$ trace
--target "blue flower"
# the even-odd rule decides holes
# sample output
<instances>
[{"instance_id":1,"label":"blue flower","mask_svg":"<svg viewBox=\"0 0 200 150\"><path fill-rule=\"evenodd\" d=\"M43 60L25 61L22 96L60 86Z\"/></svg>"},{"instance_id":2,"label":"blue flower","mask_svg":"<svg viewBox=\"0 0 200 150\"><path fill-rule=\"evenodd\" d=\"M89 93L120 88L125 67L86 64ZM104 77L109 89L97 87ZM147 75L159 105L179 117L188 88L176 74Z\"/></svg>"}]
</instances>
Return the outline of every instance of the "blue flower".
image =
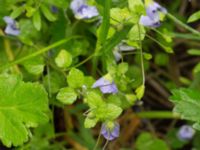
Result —
<instances>
[{"instance_id":1,"label":"blue flower","mask_svg":"<svg viewBox=\"0 0 200 150\"><path fill-rule=\"evenodd\" d=\"M191 126L187 125L183 125L183 127L182 125L177 134L178 139L180 139L182 141L187 141L192 139L195 133L195 131Z\"/></svg>"},{"instance_id":2,"label":"blue flower","mask_svg":"<svg viewBox=\"0 0 200 150\"><path fill-rule=\"evenodd\" d=\"M116 61L118 62L122 57L121 51L122 52L132 51L136 49L135 48L126 44L126 43L123 42L119 44L114 48L113 53Z\"/></svg>"},{"instance_id":3,"label":"blue flower","mask_svg":"<svg viewBox=\"0 0 200 150\"><path fill-rule=\"evenodd\" d=\"M6 23L7 25L5 29L5 33L7 34L16 36L20 34L20 30L18 29L16 25L16 21L10 17L9 16L5 16L3 19Z\"/></svg>"},{"instance_id":4,"label":"blue flower","mask_svg":"<svg viewBox=\"0 0 200 150\"><path fill-rule=\"evenodd\" d=\"M73 0L70 5L70 7L74 14L77 19L89 19L95 17L99 15L97 8L95 6L91 6L87 5L85 0Z\"/></svg>"},{"instance_id":5,"label":"blue flower","mask_svg":"<svg viewBox=\"0 0 200 150\"><path fill-rule=\"evenodd\" d=\"M146 14L147 14L146 16L142 15L140 19L140 24L141 24L148 27L159 27L161 25L160 20L160 13L166 14L167 12L167 10L163 7L159 5L159 4L155 2L151 2L146 8Z\"/></svg>"},{"instance_id":6,"label":"blue flower","mask_svg":"<svg viewBox=\"0 0 200 150\"><path fill-rule=\"evenodd\" d=\"M99 79L93 84L92 88L97 88L98 86L103 94L110 93L117 93L118 91L117 87L113 81L112 80L112 79L109 74L105 76L104 76Z\"/></svg>"},{"instance_id":7,"label":"blue flower","mask_svg":"<svg viewBox=\"0 0 200 150\"><path fill-rule=\"evenodd\" d=\"M103 135L105 139L109 140L109 141L113 140L118 137L119 137L120 130L120 126L119 123L113 123L115 124L111 127L110 128L107 124L103 123L105 124L102 124L101 131L101 135Z\"/></svg>"}]
</instances>

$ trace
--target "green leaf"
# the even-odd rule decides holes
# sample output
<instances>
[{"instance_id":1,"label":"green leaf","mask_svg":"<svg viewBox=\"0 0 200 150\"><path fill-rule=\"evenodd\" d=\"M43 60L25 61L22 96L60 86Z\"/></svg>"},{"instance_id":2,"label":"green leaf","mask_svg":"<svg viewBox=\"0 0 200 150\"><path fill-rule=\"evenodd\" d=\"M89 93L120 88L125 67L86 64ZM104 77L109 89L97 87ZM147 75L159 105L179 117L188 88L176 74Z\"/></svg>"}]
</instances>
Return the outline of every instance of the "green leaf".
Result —
<instances>
[{"instance_id":1,"label":"green leaf","mask_svg":"<svg viewBox=\"0 0 200 150\"><path fill-rule=\"evenodd\" d=\"M144 39L145 35L146 32L144 27L143 26L139 26L140 30L138 29L138 25L134 25L131 29L128 35L128 38L132 41L139 41Z\"/></svg>"},{"instance_id":2,"label":"green leaf","mask_svg":"<svg viewBox=\"0 0 200 150\"><path fill-rule=\"evenodd\" d=\"M40 75L44 70L44 66L43 57L38 57L40 56L36 57L35 57L27 60L22 63L22 64L28 72L34 75Z\"/></svg>"},{"instance_id":3,"label":"green leaf","mask_svg":"<svg viewBox=\"0 0 200 150\"><path fill-rule=\"evenodd\" d=\"M111 96L110 94L106 100L106 102L113 104L117 106L122 107L122 101L118 95L116 94L111 94Z\"/></svg>"},{"instance_id":4,"label":"green leaf","mask_svg":"<svg viewBox=\"0 0 200 150\"><path fill-rule=\"evenodd\" d=\"M187 120L194 121L195 122L194 126L199 128L196 129L200 130L200 117L199 119L200 113L200 95L199 91L197 91L193 89L189 89L181 88L182 89L178 89L172 90L173 95L170 98L170 99L175 105L174 109L172 110L176 113L180 114L182 116L180 117Z\"/></svg>"},{"instance_id":5,"label":"green leaf","mask_svg":"<svg viewBox=\"0 0 200 150\"><path fill-rule=\"evenodd\" d=\"M117 68L117 73L120 74L125 74L128 70L128 63L123 63L125 62L121 63L120 63Z\"/></svg>"},{"instance_id":6,"label":"green leaf","mask_svg":"<svg viewBox=\"0 0 200 150\"><path fill-rule=\"evenodd\" d=\"M142 53L144 54L144 58L147 60L148 60L152 59L152 55L149 53Z\"/></svg>"},{"instance_id":7,"label":"green leaf","mask_svg":"<svg viewBox=\"0 0 200 150\"><path fill-rule=\"evenodd\" d=\"M144 5L142 1L143 0L128 0L128 3L129 9L131 12L132 18L135 18L131 20L135 21L134 22L134 23L138 23L141 15L144 14L145 14L145 10Z\"/></svg>"},{"instance_id":8,"label":"green leaf","mask_svg":"<svg viewBox=\"0 0 200 150\"><path fill-rule=\"evenodd\" d=\"M189 49L187 52L188 54L196 56L200 56L200 49Z\"/></svg>"},{"instance_id":9,"label":"green leaf","mask_svg":"<svg viewBox=\"0 0 200 150\"><path fill-rule=\"evenodd\" d=\"M132 105L136 102L137 98L138 97L134 94L126 94L125 96L128 101L130 104L131 105Z\"/></svg>"},{"instance_id":10,"label":"green leaf","mask_svg":"<svg viewBox=\"0 0 200 150\"><path fill-rule=\"evenodd\" d=\"M100 27L99 35L98 39L100 43L104 44L104 43L106 40L109 29L110 23L110 12L111 2L113 1L109 0L105 0L104 2L103 0L103 18L102 23Z\"/></svg>"},{"instance_id":11,"label":"green leaf","mask_svg":"<svg viewBox=\"0 0 200 150\"><path fill-rule=\"evenodd\" d=\"M42 26L41 22L41 18L39 10L37 10L33 15L33 24L35 28L39 31L41 28L41 24Z\"/></svg>"},{"instance_id":12,"label":"green leaf","mask_svg":"<svg viewBox=\"0 0 200 150\"><path fill-rule=\"evenodd\" d=\"M67 82L70 87L75 88L81 88L83 86L84 82L84 74L79 70L75 68L72 68L70 71L68 76L67 77Z\"/></svg>"},{"instance_id":13,"label":"green leaf","mask_svg":"<svg viewBox=\"0 0 200 150\"><path fill-rule=\"evenodd\" d=\"M20 40L24 43L29 45L33 45L33 41L39 37L40 35L39 31L35 28L32 21L28 19L20 19L19 25L20 27Z\"/></svg>"},{"instance_id":14,"label":"green leaf","mask_svg":"<svg viewBox=\"0 0 200 150\"><path fill-rule=\"evenodd\" d=\"M143 97L145 89L145 86L144 85L140 85L136 90L135 93L136 91L136 95L139 100Z\"/></svg>"},{"instance_id":15,"label":"green leaf","mask_svg":"<svg viewBox=\"0 0 200 150\"><path fill-rule=\"evenodd\" d=\"M85 76L84 79L84 84L87 88L91 88L95 81L92 77L88 76Z\"/></svg>"},{"instance_id":16,"label":"green leaf","mask_svg":"<svg viewBox=\"0 0 200 150\"><path fill-rule=\"evenodd\" d=\"M122 109L120 107L113 104L107 104L106 110L107 108L107 113L108 113L106 117L110 120L114 120L115 119L122 113Z\"/></svg>"},{"instance_id":17,"label":"green leaf","mask_svg":"<svg viewBox=\"0 0 200 150\"><path fill-rule=\"evenodd\" d=\"M193 71L195 74L199 72L200 72L200 63L199 63L194 67Z\"/></svg>"},{"instance_id":18,"label":"green leaf","mask_svg":"<svg viewBox=\"0 0 200 150\"><path fill-rule=\"evenodd\" d=\"M98 120L99 119L87 117L86 118L84 122L84 127L87 128L91 128L95 126Z\"/></svg>"},{"instance_id":19,"label":"green leaf","mask_svg":"<svg viewBox=\"0 0 200 150\"><path fill-rule=\"evenodd\" d=\"M61 68L65 68L69 67L72 63L72 56L69 52L65 50L61 50L55 59L55 62L57 66Z\"/></svg>"},{"instance_id":20,"label":"green leaf","mask_svg":"<svg viewBox=\"0 0 200 150\"><path fill-rule=\"evenodd\" d=\"M143 0L128 0L129 9L132 11L136 11L134 10L138 9L141 10L138 8L143 7L144 7L144 5L142 1Z\"/></svg>"},{"instance_id":21,"label":"green leaf","mask_svg":"<svg viewBox=\"0 0 200 150\"><path fill-rule=\"evenodd\" d=\"M28 5L25 5L26 13L27 18L28 17L32 17L37 10L35 9L37 8L34 8Z\"/></svg>"},{"instance_id":22,"label":"green leaf","mask_svg":"<svg viewBox=\"0 0 200 150\"><path fill-rule=\"evenodd\" d=\"M45 5L41 5L41 8L42 12L46 18L47 20L52 21L52 22L56 20L56 17L50 12L49 8Z\"/></svg>"},{"instance_id":23,"label":"green leaf","mask_svg":"<svg viewBox=\"0 0 200 150\"><path fill-rule=\"evenodd\" d=\"M48 91L51 95L51 93L53 94L57 93L60 89L61 88L65 86L66 86L66 81L65 77L60 74L60 71L59 73L55 71L53 71L49 72L45 77L44 76L43 83L45 87Z\"/></svg>"},{"instance_id":24,"label":"green leaf","mask_svg":"<svg viewBox=\"0 0 200 150\"><path fill-rule=\"evenodd\" d=\"M7 147L11 147L11 145L17 146L21 145L29 139L30 133L30 127L36 127L40 124L44 123L48 121L47 110L48 112L48 101L47 94L44 89L40 84L36 83L24 83L18 76L12 75L0 75L0 116L1 120L0 125L0 138L3 144L7 146Z\"/></svg>"},{"instance_id":25,"label":"green leaf","mask_svg":"<svg viewBox=\"0 0 200 150\"><path fill-rule=\"evenodd\" d=\"M101 96L102 95L100 95L96 92L92 91L88 93L85 100L86 100L86 101L90 108L93 108L91 109L96 108L102 106L104 106L105 103L104 102Z\"/></svg>"},{"instance_id":26,"label":"green leaf","mask_svg":"<svg viewBox=\"0 0 200 150\"><path fill-rule=\"evenodd\" d=\"M108 104L97 107L94 111L94 113L97 119L103 121L109 120L113 120L117 118L122 112L122 109L119 107L113 104L108 103Z\"/></svg>"},{"instance_id":27,"label":"green leaf","mask_svg":"<svg viewBox=\"0 0 200 150\"><path fill-rule=\"evenodd\" d=\"M75 91L73 91L75 90L69 87L67 87L65 88L60 89L59 93L58 93L56 98L61 102L64 104L71 104L75 102L77 98L77 95Z\"/></svg>"},{"instance_id":28,"label":"green leaf","mask_svg":"<svg viewBox=\"0 0 200 150\"><path fill-rule=\"evenodd\" d=\"M167 145L163 140L153 137L151 134L147 133L143 133L137 138L136 145L136 150L169 150L168 146Z\"/></svg>"},{"instance_id":29,"label":"green leaf","mask_svg":"<svg viewBox=\"0 0 200 150\"><path fill-rule=\"evenodd\" d=\"M17 9L16 7L12 13L11 13L10 17L14 19L21 15L25 9L23 8L25 7L17 7Z\"/></svg>"},{"instance_id":30,"label":"green leaf","mask_svg":"<svg viewBox=\"0 0 200 150\"><path fill-rule=\"evenodd\" d=\"M196 21L200 19L200 11L198 11L196 12L190 16L187 22L190 23Z\"/></svg>"},{"instance_id":31,"label":"green leaf","mask_svg":"<svg viewBox=\"0 0 200 150\"><path fill-rule=\"evenodd\" d=\"M130 20L133 20L129 18L132 18L130 13L128 9L126 8L121 9L119 8L112 8L110 11L111 15L110 13L111 17L111 21L110 19L112 25L113 23L114 25L117 24L124 22L128 20L132 21Z\"/></svg>"}]
</instances>

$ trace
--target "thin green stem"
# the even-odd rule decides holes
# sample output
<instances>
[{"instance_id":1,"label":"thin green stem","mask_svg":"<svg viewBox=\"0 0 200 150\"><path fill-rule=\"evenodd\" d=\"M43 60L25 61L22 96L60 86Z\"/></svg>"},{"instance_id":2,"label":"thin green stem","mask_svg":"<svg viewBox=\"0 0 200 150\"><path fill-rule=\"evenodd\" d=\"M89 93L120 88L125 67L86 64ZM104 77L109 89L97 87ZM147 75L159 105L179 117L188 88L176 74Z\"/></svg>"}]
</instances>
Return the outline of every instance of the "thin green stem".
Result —
<instances>
[{"instance_id":1,"label":"thin green stem","mask_svg":"<svg viewBox=\"0 0 200 150\"><path fill-rule=\"evenodd\" d=\"M146 37L147 37L153 41L155 42L166 51L169 53L170 53L174 52L170 50L172 49L169 50L168 47L167 47L154 38L147 34L146 33Z\"/></svg>"},{"instance_id":2,"label":"thin green stem","mask_svg":"<svg viewBox=\"0 0 200 150\"><path fill-rule=\"evenodd\" d=\"M176 114L172 113L174 112L168 111L144 111L146 112L142 112L136 113L137 116L141 118L157 119L172 119L172 118L176 119L180 119L180 115Z\"/></svg>"},{"instance_id":3,"label":"thin green stem","mask_svg":"<svg viewBox=\"0 0 200 150\"><path fill-rule=\"evenodd\" d=\"M94 56L92 64L92 75L95 76L96 74L97 67L98 63L98 58L99 56L98 55L101 48L99 40L97 40L96 47L94 54L93 53Z\"/></svg>"},{"instance_id":4,"label":"thin green stem","mask_svg":"<svg viewBox=\"0 0 200 150\"><path fill-rule=\"evenodd\" d=\"M100 141L101 134L101 130L100 130L97 140L97 141L94 148L92 149L95 150L96 150Z\"/></svg>"},{"instance_id":5,"label":"thin green stem","mask_svg":"<svg viewBox=\"0 0 200 150\"><path fill-rule=\"evenodd\" d=\"M186 29L192 33L197 35L200 36L200 32L194 29L181 21L171 14L169 13L168 12L167 17L173 21L177 24L181 26Z\"/></svg>"},{"instance_id":6,"label":"thin green stem","mask_svg":"<svg viewBox=\"0 0 200 150\"><path fill-rule=\"evenodd\" d=\"M136 25L138 26L139 36L140 52L140 57L141 65L142 77L143 85L145 85L145 77L144 66L144 62L143 53L142 44L141 35L141 31L139 23Z\"/></svg>"},{"instance_id":7,"label":"thin green stem","mask_svg":"<svg viewBox=\"0 0 200 150\"><path fill-rule=\"evenodd\" d=\"M172 32L168 34L170 35L170 36L174 38L179 38L192 40L196 40L200 41L200 38L197 36L193 34L188 33L190 34L186 33L187 34L182 33L178 33Z\"/></svg>"},{"instance_id":8,"label":"thin green stem","mask_svg":"<svg viewBox=\"0 0 200 150\"><path fill-rule=\"evenodd\" d=\"M9 67L20 63L26 60L30 59L34 57L42 54L50 50L51 49L61 45L67 42L68 42L73 39L80 38L80 36L74 36L67 38L59 41L42 49L31 54L26 56L14 61L7 64L1 67L0 66L0 70L5 69Z\"/></svg>"},{"instance_id":9,"label":"thin green stem","mask_svg":"<svg viewBox=\"0 0 200 150\"><path fill-rule=\"evenodd\" d=\"M105 145L104 145L102 150L105 150L109 142L109 140L106 140L106 141Z\"/></svg>"},{"instance_id":10,"label":"thin green stem","mask_svg":"<svg viewBox=\"0 0 200 150\"><path fill-rule=\"evenodd\" d=\"M171 39L172 37L170 34L166 35L161 32L158 30L154 28L151 29L156 32L158 34L168 42L171 42L173 40Z\"/></svg>"},{"instance_id":11,"label":"thin green stem","mask_svg":"<svg viewBox=\"0 0 200 150\"><path fill-rule=\"evenodd\" d=\"M94 54L91 55L79 63L72 67L78 67L82 65L88 61L93 57L94 57Z\"/></svg>"}]
</instances>

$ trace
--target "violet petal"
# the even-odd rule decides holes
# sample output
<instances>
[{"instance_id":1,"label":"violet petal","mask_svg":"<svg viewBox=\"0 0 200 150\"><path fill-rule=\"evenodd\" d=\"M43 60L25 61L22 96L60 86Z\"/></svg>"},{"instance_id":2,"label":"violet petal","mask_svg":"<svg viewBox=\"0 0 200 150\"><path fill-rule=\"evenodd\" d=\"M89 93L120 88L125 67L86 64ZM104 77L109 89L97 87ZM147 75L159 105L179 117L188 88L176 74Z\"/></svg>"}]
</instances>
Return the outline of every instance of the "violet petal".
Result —
<instances>
[{"instance_id":1,"label":"violet petal","mask_svg":"<svg viewBox=\"0 0 200 150\"><path fill-rule=\"evenodd\" d=\"M191 126L187 125L183 125L179 130L177 134L177 136L180 140L184 141L191 140L193 137L195 133L195 131Z\"/></svg>"},{"instance_id":2,"label":"violet petal","mask_svg":"<svg viewBox=\"0 0 200 150\"><path fill-rule=\"evenodd\" d=\"M145 26L152 27L159 27L160 25L160 21L158 20L154 20L152 19L148 16L143 16L143 14L140 18L140 24Z\"/></svg>"},{"instance_id":3,"label":"violet petal","mask_svg":"<svg viewBox=\"0 0 200 150\"><path fill-rule=\"evenodd\" d=\"M110 141L115 139L115 138L119 137L120 127L121 126L117 123L115 123L115 125L112 130L107 128L105 124L102 124L101 133L104 137L105 138Z\"/></svg>"}]
</instances>

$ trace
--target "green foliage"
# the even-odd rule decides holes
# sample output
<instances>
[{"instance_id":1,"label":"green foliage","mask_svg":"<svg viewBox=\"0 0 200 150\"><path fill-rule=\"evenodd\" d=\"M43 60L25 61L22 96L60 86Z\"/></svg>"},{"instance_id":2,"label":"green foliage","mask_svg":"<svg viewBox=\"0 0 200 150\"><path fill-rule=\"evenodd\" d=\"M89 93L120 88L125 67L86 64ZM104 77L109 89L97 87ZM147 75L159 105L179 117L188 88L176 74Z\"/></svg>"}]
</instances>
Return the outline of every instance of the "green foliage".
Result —
<instances>
[{"instance_id":1,"label":"green foliage","mask_svg":"<svg viewBox=\"0 0 200 150\"><path fill-rule=\"evenodd\" d=\"M145 35L145 30L143 26L138 25L134 25L131 29L128 35L129 39L132 41L139 41L144 39Z\"/></svg>"},{"instance_id":2,"label":"green foliage","mask_svg":"<svg viewBox=\"0 0 200 150\"><path fill-rule=\"evenodd\" d=\"M41 18L40 13L41 12L37 11L33 14L33 24L35 28L39 31L41 28L41 24L42 26L41 22Z\"/></svg>"},{"instance_id":3,"label":"green foliage","mask_svg":"<svg viewBox=\"0 0 200 150\"><path fill-rule=\"evenodd\" d=\"M41 57L35 57L33 58L28 60L22 63L24 64L22 64L28 72L34 75L38 75L42 74L42 73L44 70L44 65L43 58Z\"/></svg>"},{"instance_id":4,"label":"green foliage","mask_svg":"<svg viewBox=\"0 0 200 150\"><path fill-rule=\"evenodd\" d=\"M71 54L67 51L65 50L61 50L55 59L55 62L57 66L61 68L65 68L69 67L72 63L72 58Z\"/></svg>"},{"instance_id":5,"label":"green foliage","mask_svg":"<svg viewBox=\"0 0 200 150\"><path fill-rule=\"evenodd\" d=\"M148 150L146 149L151 150L169 150L169 149L166 143L162 140L154 137L149 133L143 133L137 138L136 145L136 150Z\"/></svg>"},{"instance_id":6,"label":"green foliage","mask_svg":"<svg viewBox=\"0 0 200 150\"><path fill-rule=\"evenodd\" d=\"M60 89L60 90L57 96L57 99L64 104L71 104L77 99L77 95L75 91L73 91L75 90L69 87L67 87L65 88Z\"/></svg>"},{"instance_id":7,"label":"green foliage","mask_svg":"<svg viewBox=\"0 0 200 150\"><path fill-rule=\"evenodd\" d=\"M51 13L53 12L50 12L49 8L45 5L41 5L41 10L46 18L47 20L52 21L52 22L56 20L56 17Z\"/></svg>"},{"instance_id":8,"label":"green foliage","mask_svg":"<svg viewBox=\"0 0 200 150\"><path fill-rule=\"evenodd\" d=\"M99 119L94 118L86 117L84 124L84 127L87 128L91 128L95 126L98 120Z\"/></svg>"},{"instance_id":9,"label":"green foliage","mask_svg":"<svg viewBox=\"0 0 200 150\"><path fill-rule=\"evenodd\" d=\"M187 22L189 23L194 22L200 19L200 11L198 11L196 12L190 16Z\"/></svg>"},{"instance_id":10,"label":"green foliage","mask_svg":"<svg viewBox=\"0 0 200 150\"><path fill-rule=\"evenodd\" d=\"M139 100L143 97L145 89L145 86L144 85L140 85L136 90L135 93L136 91L136 96Z\"/></svg>"},{"instance_id":11,"label":"green foliage","mask_svg":"<svg viewBox=\"0 0 200 150\"><path fill-rule=\"evenodd\" d=\"M112 120L111 121L115 119L122 113L122 109L119 107L113 104L108 104L110 103L106 104L105 104L96 108L94 111L94 115L95 114L97 119L100 120L104 121L108 120Z\"/></svg>"},{"instance_id":12,"label":"green foliage","mask_svg":"<svg viewBox=\"0 0 200 150\"><path fill-rule=\"evenodd\" d=\"M188 52L188 54L196 56L200 56L200 50L198 49L190 49L186 52Z\"/></svg>"},{"instance_id":13,"label":"green foliage","mask_svg":"<svg viewBox=\"0 0 200 150\"><path fill-rule=\"evenodd\" d=\"M88 93L86 99L87 104L89 105L91 109L94 109L101 106L104 106L105 103L103 101L100 95L99 94L99 93L91 91L91 92Z\"/></svg>"},{"instance_id":14,"label":"green foliage","mask_svg":"<svg viewBox=\"0 0 200 150\"><path fill-rule=\"evenodd\" d=\"M186 89L182 88L180 89L176 89L172 91L173 95L170 98L170 99L175 105L174 109L173 111L181 115L181 118L188 120L193 121L195 122L193 126L197 129L200 130L200 117L199 119L200 111L200 106L199 102L200 100L200 96L199 91L197 91L193 89Z\"/></svg>"},{"instance_id":15,"label":"green foliage","mask_svg":"<svg viewBox=\"0 0 200 150\"><path fill-rule=\"evenodd\" d=\"M108 31L109 31L110 19L110 14L111 0L105 0L107 1L103 1L103 20L101 25L100 28L98 39L100 43L100 44L104 43L107 37Z\"/></svg>"},{"instance_id":16,"label":"green foliage","mask_svg":"<svg viewBox=\"0 0 200 150\"><path fill-rule=\"evenodd\" d=\"M64 87L66 84L65 78L62 76L59 75L61 74L55 71L53 71L51 72L44 77L43 83L45 87L50 94L54 94L58 92L60 88Z\"/></svg>"},{"instance_id":17,"label":"green foliage","mask_svg":"<svg viewBox=\"0 0 200 150\"><path fill-rule=\"evenodd\" d=\"M178 20L180 1L174 0L172 6L165 2L168 10L167 14L162 13L162 9L159 9L159 18L162 24L159 28L141 25L141 15L148 16L146 8L153 4L153 0L86 0L88 5L92 6L91 10L97 8L99 16L92 18L87 17L77 19L76 11L72 9L70 3L74 0L0 0L0 99L0 139L3 145L10 147L14 145L14 149L62 150L67 148L76 149L93 149L95 145L94 135L96 136L101 123L114 125L117 119L122 127L123 136L126 131L125 127L129 124L129 112L133 109L138 117L162 118L179 117L194 122L194 127L200 129L199 83L200 65L196 57L200 55L198 42L200 33L190 26ZM136 150L165 150L182 148L187 142L178 141L176 133L178 129L172 127L173 132L163 138L170 145L170 149L163 140L157 138L148 133L141 133L139 129L135 132L139 134L137 141L133 141ZM171 89L182 85L190 89L174 89L170 99L175 104L174 111L177 115L173 115L169 112L154 112L153 108L163 109L162 105L168 106L166 99ZM15 19L17 28L21 33L16 36L3 31L9 27L3 18L5 15ZM102 94L102 88L111 88L115 83L118 92ZM189 17L188 23L200 20L200 12L198 11ZM105 76L108 81L101 81L99 87L93 88L95 80ZM78 13L88 14L85 5L78 9ZM156 107L150 101L158 96L161 96ZM145 105L140 107L144 94L148 101ZM123 137L120 137L120 148L124 149ZM198 149L199 145L191 142L192 147ZM41 84L43 84L49 96L49 105L47 98L47 94ZM126 117L119 118L124 110ZM142 112L135 110L135 107L142 108ZM50 117L49 123L42 125ZM98 125L92 132L88 128L92 128ZM155 22L157 18L148 18ZM143 112L147 107L149 112ZM156 130L157 124L152 124ZM49 114L48 106L52 109ZM180 20L187 20L184 16ZM191 68L192 72L188 72L188 68ZM152 78L156 82L149 82ZM157 129L155 133L161 133ZM126 135L128 139L131 133ZM164 20L166 15L168 21ZM188 49L186 54L184 48ZM136 115L131 113L130 117ZM99 145L102 145L101 139ZM184 42L184 46L180 45ZM34 81L38 83L30 83Z\"/></svg>"},{"instance_id":18,"label":"green foliage","mask_svg":"<svg viewBox=\"0 0 200 150\"><path fill-rule=\"evenodd\" d=\"M85 101L89 106L91 109L93 119L92 120L88 120L89 118L85 121L94 121L98 120L102 121L111 120L111 121L115 119L122 113L122 109L118 106L114 104L110 103L106 103L102 98L101 95L96 92L91 91L91 92L88 93L86 98ZM95 116L96 120L94 118Z\"/></svg>"},{"instance_id":19,"label":"green foliage","mask_svg":"<svg viewBox=\"0 0 200 150\"><path fill-rule=\"evenodd\" d=\"M47 94L44 89L40 84L36 83L24 83L19 76L11 75L1 75L0 78L0 116L1 120L0 127L0 136L2 141L6 146L11 147L11 145L17 146L21 145L28 140L28 138L30 135L30 127L36 127L40 124L44 123L48 121L48 114L47 116L48 108L48 103Z\"/></svg>"},{"instance_id":20,"label":"green foliage","mask_svg":"<svg viewBox=\"0 0 200 150\"><path fill-rule=\"evenodd\" d=\"M70 87L75 88L81 88L84 83L84 74L79 70L75 68L72 68L70 71L68 76L67 77L67 82Z\"/></svg>"}]
</instances>

